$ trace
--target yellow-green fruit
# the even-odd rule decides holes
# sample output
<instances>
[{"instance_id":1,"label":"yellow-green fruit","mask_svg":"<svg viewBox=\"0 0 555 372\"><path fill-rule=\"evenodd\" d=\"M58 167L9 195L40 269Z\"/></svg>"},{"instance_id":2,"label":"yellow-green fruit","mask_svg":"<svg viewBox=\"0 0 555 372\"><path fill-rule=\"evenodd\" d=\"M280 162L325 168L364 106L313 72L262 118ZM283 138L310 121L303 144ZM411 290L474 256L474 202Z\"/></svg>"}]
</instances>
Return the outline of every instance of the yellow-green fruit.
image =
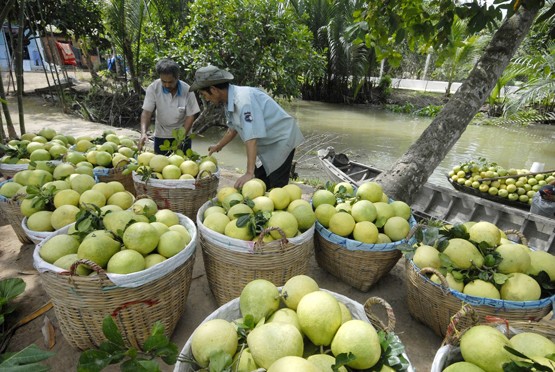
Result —
<instances>
[{"instance_id":1,"label":"yellow-green fruit","mask_svg":"<svg viewBox=\"0 0 555 372\"><path fill-rule=\"evenodd\" d=\"M336 361L334 357L330 355L324 354L316 354L308 357L307 360L318 368L320 372L334 372L332 368ZM343 372L347 372L346 368L342 366L336 371Z\"/></svg>"},{"instance_id":2,"label":"yellow-green fruit","mask_svg":"<svg viewBox=\"0 0 555 372\"><path fill-rule=\"evenodd\" d=\"M249 215L253 213L253 210L247 205L242 203L238 203L230 207L227 213L227 217L228 216L230 220L236 219L242 215Z\"/></svg>"},{"instance_id":3,"label":"yellow-green fruit","mask_svg":"<svg viewBox=\"0 0 555 372\"><path fill-rule=\"evenodd\" d=\"M255 323L258 323L262 318L266 318L268 317L279 308L280 301L279 290L274 284L267 280L263 279L255 279L247 284L243 289L240 295L240 310L243 317L247 315L252 315Z\"/></svg>"},{"instance_id":4,"label":"yellow-green fruit","mask_svg":"<svg viewBox=\"0 0 555 372\"><path fill-rule=\"evenodd\" d=\"M455 267L461 269L467 269L473 266L473 265L479 268L483 266L484 258L478 249L471 243L465 239L457 238L449 239L449 242L443 253L447 255L451 260L454 266Z\"/></svg>"},{"instance_id":5,"label":"yellow-green fruit","mask_svg":"<svg viewBox=\"0 0 555 372\"><path fill-rule=\"evenodd\" d=\"M265 196L259 196L252 200L254 204L253 208L252 208L254 212L262 211L263 212L273 212L275 208L273 202L269 197ZM292 208L290 209L291 204L290 204L287 209L288 212L292 212Z\"/></svg>"},{"instance_id":6,"label":"yellow-green fruit","mask_svg":"<svg viewBox=\"0 0 555 372\"><path fill-rule=\"evenodd\" d=\"M116 253L112 256L108 262L107 267L107 272L111 273L122 274L128 274L140 271L145 269L145 260L142 254L136 251L130 249L126 249Z\"/></svg>"},{"instance_id":7,"label":"yellow-green fruit","mask_svg":"<svg viewBox=\"0 0 555 372\"><path fill-rule=\"evenodd\" d=\"M519 273L512 273L501 287L500 294L501 292L501 298L505 300L516 301L534 301L540 299L541 295L541 288L537 281L525 274Z\"/></svg>"},{"instance_id":8,"label":"yellow-green fruit","mask_svg":"<svg viewBox=\"0 0 555 372\"><path fill-rule=\"evenodd\" d=\"M158 233L155 227L151 226L149 222L135 222L125 229L122 239L126 248L135 250L144 255L151 253L157 246L159 239Z\"/></svg>"},{"instance_id":9,"label":"yellow-green fruit","mask_svg":"<svg viewBox=\"0 0 555 372\"><path fill-rule=\"evenodd\" d=\"M339 301L338 302L339 306L340 306L342 317L342 319L341 324L342 324L350 320L352 320L352 315L350 311L345 304Z\"/></svg>"},{"instance_id":10,"label":"yellow-green fruit","mask_svg":"<svg viewBox=\"0 0 555 372\"><path fill-rule=\"evenodd\" d=\"M162 172L165 166L169 165L170 163L168 157L164 155L158 154L157 154L152 157L149 162L149 166L151 167L154 172Z\"/></svg>"},{"instance_id":11,"label":"yellow-green fruit","mask_svg":"<svg viewBox=\"0 0 555 372\"><path fill-rule=\"evenodd\" d=\"M132 209L134 213L139 214L143 214L149 217L154 215L158 212L158 208L156 202L153 200L149 198L136 199L132 206Z\"/></svg>"},{"instance_id":12,"label":"yellow-green fruit","mask_svg":"<svg viewBox=\"0 0 555 372\"><path fill-rule=\"evenodd\" d=\"M223 203L225 197L232 194L237 194L238 192L239 191L235 188L230 186L225 186L227 187L223 187L218 190L216 196L217 200L221 203Z\"/></svg>"},{"instance_id":13,"label":"yellow-green fruit","mask_svg":"<svg viewBox=\"0 0 555 372\"><path fill-rule=\"evenodd\" d=\"M316 209L322 204L328 204L334 206L335 206L336 202L336 199L334 194L330 191L321 189L314 192L312 199L312 204L315 209Z\"/></svg>"},{"instance_id":14,"label":"yellow-green fruit","mask_svg":"<svg viewBox=\"0 0 555 372\"><path fill-rule=\"evenodd\" d=\"M39 252L40 257L45 261L52 264L60 258L67 255L77 253L79 242L72 237L66 234L60 234L56 235L44 242L44 244L40 247Z\"/></svg>"},{"instance_id":15,"label":"yellow-green fruit","mask_svg":"<svg viewBox=\"0 0 555 372\"><path fill-rule=\"evenodd\" d=\"M368 221L361 221L356 223L352 233L354 239L363 243L369 244L373 244L377 243L378 239L379 231L377 227L372 222Z\"/></svg>"},{"instance_id":16,"label":"yellow-green fruit","mask_svg":"<svg viewBox=\"0 0 555 372\"><path fill-rule=\"evenodd\" d=\"M555 343L546 337L537 333L531 332L522 332L511 337L510 341L514 349L529 357L542 357L550 355L555 353Z\"/></svg>"},{"instance_id":17,"label":"yellow-green fruit","mask_svg":"<svg viewBox=\"0 0 555 372\"><path fill-rule=\"evenodd\" d=\"M384 226L383 225L384 232L393 242L398 241L405 239L410 231L410 226L408 221L402 217L397 216L393 216L387 220Z\"/></svg>"},{"instance_id":18,"label":"yellow-green fruit","mask_svg":"<svg viewBox=\"0 0 555 372\"><path fill-rule=\"evenodd\" d=\"M494 250L501 255L502 260L498 266L498 271L505 274L516 273L526 273L530 265L531 261L529 252L530 250L527 246L520 244L515 244L512 243L508 244L501 244Z\"/></svg>"},{"instance_id":19,"label":"yellow-green fruit","mask_svg":"<svg viewBox=\"0 0 555 372\"><path fill-rule=\"evenodd\" d=\"M358 188L356 192L356 196L357 196L361 199L368 200L374 203L376 202L380 202L382 198L383 191L382 186L375 182L370 181L364 183L360 186Z\"/></svg>"},{"instance_id":20,"label":"yellow-green fruit","mask_svg":"<svg viewBox=\"0 0 555 372\"><path fill-rule=\"evenodd\" d=\"M222 207L215 205L209 207L204 211L203 216L203 218L206 219L209 214L215 213L226 214L226 210Z\"/></svg>"},{"instance_id":21,"label":"yellow-green fruit","mask_svg":"<svg viewBox=\"0 0 555 372\"><path fill-rule=\"evenodd\" d=\"M207 367L209 363L210 357L213 353L223 352L232 358L236 351L238 343L238 338L235 327L229 322L223 319L214 319L205 322L198 326L191 337L191 351L196 362L202 367Z\"/></svg>"},{"instance_id":22,"label":"yellow-green fruit","mask_svg":"<svg viewBox=\"0 0 555 372\"><path fill-rule=\"evenodd\" d=\"M546 367L550 368L551 371L555 371L555 361L552 360L546 357L532 357L531 359L535 362L540 364Z\"/></svg>"},{"instance_id":23,"label":"yellow-green fruit","mask_svg":"<svg viewBox=\"0 0 555 372\"><path fill-rule=\"evenodd\" d=\"M288 184L282 187L289 195L290 199L290 201L299 200L301 199L302 195L302 190L298 185L294 184Z\"/></svg>"},{"instance_id":24,"label":"yellow-green fruit","mask_svg":"<svg viewBox=\"0 0 555 372\"><path fill-rule=\"evenodd\" d=\"M112 194L107 201L107 204L110 204L117 205L123 209L124 210L129 209L133 204L135 200L135 198L133 194L127 191L119 191Z\"/></svg>"},{"instance_id":25,"label":"yellow-green fruit","mask_svg":"<svg viewBox=\"0 0 555 372\"><path fill-rule=\"evenodd\" d=\"M55 231L51 223L51 219L52 213L51 211L38 211L27 218L27 226L29 230L42 232Z\"/></svg>"},{"instance_id":26,"label":"yellow-green fruit","mask_svg":"<svg viewBox=\"0 0 555 372\"><path fill-rule=\"evenodd\" d=\"M110 237L110 234L99 232L92 232L81 242L77 252L79 259L88 259L94 262L103 268L106 268L108 262L111 257L120 250L120 243Z\"/></svg>"},{"instance_id":27,"label":"yellow-green fruit","mask_svg":"<svg viewBox=\"0 0 555 372\"><path fill-rule=\"evenodd\" d=\"M381 233L378 234L378 239L376 243L377 244L386 244L391 243L391 239L385 234Z\"/></svg>"},{"instance_id":28,"label":"yellow-green fruit","mask_svg":"<svg viewBox=\"0 0 555 372\"><path fill-rule=\"evenodd\" d=\"M281 293L283 302L287 307L291 309L296 310L299 302L303 296L309 293L314 292L319 290L319 285L314 279L309 276L303 274L294 276L287 280L282 289Z\"/></svg>"},{"instance_id":29,"label":"yellow-green fruit","mask_svg":"<svg viewBox=\"0 0 555 372\"><path fill-rule=\"evenodd\" d=\"M283 232L287 238L295 237L299 229L297 220L293 214L285 211L274 211L271 216L267 223L267 228L275 227L280 228ZM281 232L277 231L271 231L270 233L273 238L277 240L282 238Z\"/></svg>"},{"instance_id":30,"label":"yellow-green fruit","mask_svg":"<svg viewBox=\"0 0 555 372\"><path fill-rule=\"evenodd\" d=\"M7 198L12 198L18 191L18 190L23 186L18 183L14 182L5 182L0 188L0 195L1 195Z\"/></svg>"},{"instance_id":31,"label":"yellow-green fruit","mask_svg":"<svg viewBox=\"0 0 555 372\"><path fill-rule=\"evenodd\" d=\"M237 226L237 219L229 222L226 226L224 232L225 235L231 238L242 240L249 240L253 239L253 235L248 225L242 226L241 227Z\"/></svg>"},{"instance_id":32,"label":"yellow-green fruit","mask_svg":"<svg viewBox=\"0 0 555 372\"><path fill-rule=\"evenodd\" d=\"M288 193L283 188L277 187L272 189L268 192L268 197L272 200L274 204L274 208L277 210L282 210L286 209L290 202L290 197Z\"/></svg>"},{"instance_id":33,"label":"yellow-green fruit","mask_svg":"<svg viewBox=\"0 0 555 372\"><path fill-rule=\"evenodd\" d=\"M179 217L176 213L169 209L160 209L153 215L155 216L155 220L163 223L170 227L174 225L178 225L180 222Z\"/></svg>"},{"instance_id":34,"label":"yellow-green fruit","mask_svg":"<svg viewBox=\"0 0 555 372\"><path fill-rule=\"evenodd\" d=\"M96 206L100 208L101 207L105 205L106 205L106 198L103 193L97 190L93 190L91 189L83 192L80 196L79 203L82 204L91 204Z\"/></svg>"},{"instance_id":35,"label":"yellow-green fruit","mask_svg":"<svg viewBox=\"0 0 555 372\"><path fill-rule=\"evenodd\" d=\"M316 216L311 206L307 204L308 205L300 205L291 212L296 219L298 223L298 229L303 232L311 228L314 224L316 220ZM296 199L299 200L301 199Z\"/></svg>"},{"instance_id":36,"label":"yellow-green fruit","mask_svg":"<svg viewBox=\"0 0 555 372\"><path fill-rule=\"evenodd\" d=\"M501 295L495 286L491 283L478 279L477 279L470 282L464 286L463 293L472 296L489 298L496 299L500 299Z\"/></svg>"},{"instance_id":37,"label":"yellow-green fruit","mask_svg":"<svg viewBox=\"0 0 555 372\"><path fill-rule=\"evenodd\" d=\"M458 281L456 280L451 272L448 272L445 276L445 278L448 284L449 288L461 292L463 292L464 288L464 282L462 281ZM439 284L443 284L439 278L436 274L433 274L430 279L433 282Z\"/></svg>"},{"instance_id":38,"label":"yellow-green fruit","mask_svg":"<svg viewBox=\"0 0 555 372\"><path fill-rule=\"evenodd\" d=\"M410 206L406 203L402 201L393 201L393 202L389 204L393 207L396 216L397 216L401 217L407 220L410 218L411 214L411 210Z\"/></svg>"},{"instance_id":39,"label":"yellow-green fruit","mask_svg":"<svg viewBox=\"0 0 555 372\"><path fill-rule=\"evenodd\" d=\"M349 236L353 231L356 224L355 220L349 213L343 212L339 212L330 217L329 223L329 230L333 233L343 237Z\"/></svg>"},{"instance_id":40,"label":"yellow-green fruit","mask_svg":"<svg viewBox=\"0 0 555 372\"><path fill-rule=\"evenodd\" d=\"M440 268L441 264L439 256L439 251L435 248L431 246L427 245L421 245L416 249L413 257L413 261L416 266L421 269L427 267L437 268L436 269Z\"/></svg>"},{"instance_id":41,"label":"yellow-green fruit","mask_svg":"<svg viewBox=\"0 0 555 372\"><path fill-rule=\"evenodd\" d=\"M108 213L103 217L103 223L106 229L116 234L119 234L118 230L119 231L123 232L127 226L131 221L139 221L140 216L135 214L131 211L127 210L121 210ZM145 220L140 222L146 222Z\"/></svg>"},{"instance_id":42,"label":"yellow-green fruit","mask_svg":"<svg viewBox=\"0 0 555 372\"><path fill-rule=\"evenodd\" d=\"M69 177L70 183L71 188L81 194L85 191L90 189L94 186L95 182L94 178L92 176L85 174L74 174Z\"/></svg>"},{"instance_id":43,"label":"yellow-green fruit","mask_svg":"<svg viewBox=\"0 0 555 372\"><path fill-rule=\"evenodd\" d=\"M76 221L76 217L80 210L79 208L73 205L63 205L58 208L52 212L51 219L51 224L54 229L57 230Z\"/></svg>"},{"instance_id":44,"label":"yellow-green fruit","mask_svg":"<svg viewBox=\"0 0 555 372\"><path fill-rule=\"evenodd\" d=\"M507 337L498 330L492 327L484 325L479 325L471 328L462 335L460 342L461 353L465 361L476 365L486 371L499 372L503 372L503 364L507 363L513 360L513 355L503 348L506 346L512 346Z\"/></svg>"},{"instance_id":45,"label":"yellow-green fruit","mask_svg":"<svg viewBox=\"0 0 555 372\"><path fill-rule=\"evenodd\" d=\"M367 200L359 200L352 205L351 210L351 214L356 222L366 221L373 222L377 219L377 210L373 203Z\"/></svg>"},{"instance_id":46,"label":"yellow-green fruit","mask_svg":"<svg viewBox=\"0 0 555 372\"><path fill-rule=\"evenodd\" d=\"M480 221L471 226L468 230L469 235L471 240L477 243L486 242L489 246L494 247L498 246L501 238L501 234L497 226L489 222L484 221Z\"/></svg>"},{"instance_id":47,"label":"yellow-green fruit","mask_svg":"<svg viewBox=\"0 0 555 372\"><path fill-rule=\"evenodd\" d=\"M258 366L268 369L274 362L283 357L290 356L302 357L304 349L303 338L300 332L293 325L286 323L273 322L271 323L266 323L254 328L247 336L247 343L254 360Z\"/></svg>"},{"instance_id":48,"label":"yellow-green fruit","mask_svg":"<svg viewBox=\"0 0 555 372\"><path fill-rule=\"evenodd\" d=\"M348 182L338 182L334 187L334 191L332 192L337 193L342 192L346 195L349 195L354 196L355 192L354 191L353 185Z\"/></svg>"},{"instance_id":49,"label":"yellow-green fruit","mask_svg":"<svg viewBox=\"0 0 555 372\"><path fill-rule=\"evenodd\" d=\"M152 253L145 256L145 269L147 269L157 264L165 261L166 259L165 257L159 254L155 253Z\"/></svg>"},{"instance_id":50,"label":"yellow-green fruit","mask_svg":"<svg viewBox=\"0 0 555 372\"><path fill-rule=\"evenodd\" d=\"M242 186L241 192L243 196L245 199L247 198L252 200L256 198L256 197L263 196L265 191L264 192L264 187L257 181L252 179L248 181Z\"/></svg>"},{"instance_id":51,"label":"yellow-green fruit","mask_svg":"<svg viewBox=\"0 0 555 372\"><path fill-rule=\"evenodd\" d=\"M276 322L285 323L292 325L296 328L302 333L296 312L294 310L287 308L281 308L274 312L268 319L266 323Z\"/></svg>"},{"instance_id":52,"label":"yellow-green fruit","mask_svg":"<svg viewBox=\"0 0 555 372\"><path fill-rule=\"evenodd\" d=\"M531 275L538 275L540 271L545 271L548 275L551 281L555 281L555 256L547 252L543 251L529 251L531 262L529 267L527 273Z\"/></svg>"},{"instance_id":53,"label":"yellow-green fruit","mask_svg":"<svg viewBox=\"0 0 555 372\"><path fill-rule=\"evenodd\" d=\"M159 238L163 233L169 231L169 227L162 223L161 222L153 221L154 222L150 222L151 226L152 226L157 230Z\"/></svg>"},{"instance_id":54,"label":"yellow-green fruit","mask_svg":"<svg viewBox=\"0 0 555 372\"><path fill-rule=\"evenodd\" d=\"M61 257L53 263L53 265L63 269L69 271L72 265L79 259L77 253L73 253ZM80 276L86 276L91 273L91 269L87 268L86 266L81 264L75 269L75 273Z\"/></svg>"},{"instance_id":55,"label":"yellow-green fruit","mask_svg":"<svg viewBox=\"0 0 555 372\"><path fill-rule=\"evenodd\" d=\"M169 258L175 255L184 249L187 243L183 235L176 231L171 230L164 233L159 237L159 241L156 250L157 248L158 253L167 258Z\"/></svg>"},{"instance_id":56,"label":"yellow-green fruit","mask_svg":"<svg viewBox=\"0 0 555 372\"><path fill-rule=\"evenodd\" d=\"M360 320L355 319L346 322L338 329L331 344L332 353L336 356L343 353L353 353L356 358L352 361L348 362L347 366L357 369L366 369L370 368L376 364L380 358L381 354L381 348L379 338L375 329L370 323Z\"/></svg>"},{"instance_id":57,"label":"yellow-green fruit","mask_svg":"<svg viewBox=\"0 0 555 372\"><path fill-rule=\"evenodd\" d=\"M323 226L327 228L329 227L329 222L331 218L334 214L338 213L334 206L330 204L322 204L315 208L315 214L318 221Z\"/></svg>"},{"instance_id":58,"label":"yellow-green fruit","mask_svg":"<svg viewBox=\"0 0 555 372\"><path fill-rule=\"evenodd\" d=\"M58 208L63 205L68 205L79 206L80 194L76 191L72 189L64 189L66 190L61 190L55 194L53 201L56 208Z\"/></svg>"},{"instance_id":59,"label":"yellow-green fruit","mask_svg":"<svg viewBox=\"0 0 555 372\"><path fill-rule=\"evenodd\" d=\"M449 365L447 368L443 369L443 372L485 372L483 369L471 363L462 361L464 362L459 362Z\"/></svg>"},{"instance_id":60,"label":"yellow-green fruit","mask_svg":"<svg viewBox=\"0 0 555 372\"><path fill-rule=\"evenodd\" d=\"M342 316L338 301L330 294L321 290L309 293L302 297L297 306L297 314L302 331L310 340L313 343L318 346L322 345L326 346L330 344L336 332L341 325Z\"/></svg>"},{"instance_id":61,"label":"yellow-green fruit","mask_svg":"<svg viewBox=\"0 0 555 372\"><path fill-rule=\"evenodd\" d=\"M232 365L234 366L233 369L234 372L251 372L260 368L256 364L248 347L243 349L235 354L234 359Z\"/></svg>"},{"instance_id":62,"label":"yellow-green fruit","mask_svg":"<svg viewBox=\"0 0 555 372\"><path fill-rule=\"evenodd\" d=\"M228 216L222 213L212 213L207 216L203 221L203 225L212 230L221 234L225 234L225 229L230 220Z\"/></svg>"},{"instance_id":63,"label":"yellow-green fruit","mask_svg":"<svg viewBox=\"0 0 555 372\"><path fill-rule=\"evenodd\" d=\"M301 357L293 356L287 356L279 359L275 362L268 368L267 372L322 372L315 365L311 363L307 360Z\"/></svg>"}]
</instances>

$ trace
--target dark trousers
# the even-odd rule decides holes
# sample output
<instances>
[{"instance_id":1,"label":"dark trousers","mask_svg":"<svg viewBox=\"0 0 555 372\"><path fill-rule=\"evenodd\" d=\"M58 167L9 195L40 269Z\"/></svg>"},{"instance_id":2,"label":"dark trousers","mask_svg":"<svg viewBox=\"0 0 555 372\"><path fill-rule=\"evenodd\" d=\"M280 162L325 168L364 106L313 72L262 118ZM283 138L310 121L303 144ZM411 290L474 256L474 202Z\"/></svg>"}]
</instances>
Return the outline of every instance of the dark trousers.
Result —
<instances>
[{"instance_id":1,"label":"dark trousers","mask_svg":"<svg viewBox=\"0 0 555 372\"><path fill-rule=\"evenodd\" d=\"M295 149L293 149L288 156L282 165L276 170L268 175L267 175L265 170L263 166L255 168L255 177L261 179L266 184L268 191L272 188L279 187L283 187L289 183L290 173L295 151Z\"/></svg>"},{"instance_id":2,"label":"dark trousers","mask_svg":"<svg viewBox=\"0 0 555 372\"><path fill-rule=\"evenodd\" d=\"M165 151L160 149L160 146L163 145L166 140L167 140L171 143L175 139L173 138L168 138L154 137L154 150L155 154L171 155L171 151ZM187 137L186 139L182 141L178 148L182 150L184 154L186 154L186 150L191 148L192 144L192 143L191 139Z\"/></svg>"}]
</instances>

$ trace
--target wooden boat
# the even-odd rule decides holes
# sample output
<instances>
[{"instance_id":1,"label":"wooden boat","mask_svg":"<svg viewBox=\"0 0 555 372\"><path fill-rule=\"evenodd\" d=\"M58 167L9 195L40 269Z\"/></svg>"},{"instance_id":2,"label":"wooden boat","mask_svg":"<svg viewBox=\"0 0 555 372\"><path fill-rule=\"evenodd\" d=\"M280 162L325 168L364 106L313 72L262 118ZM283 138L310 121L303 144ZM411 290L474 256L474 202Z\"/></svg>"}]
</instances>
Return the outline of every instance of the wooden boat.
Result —
<instances>
[{"instance_id":1,"label":"wooden boat","mask_svg":"<svg viewBox=\"0 0 555 372\"><path fill-rule=\"evenodd\" d=\"M437 185L427 183L418 190L411 207L416 218L420 220L433 218L453 224L471 221L487 221L493 223L504 231L511 230L516 230L522 233L528 241L529 246L555 254L555 219L540 216L518 208L513 207ZM318 151L318 157L329 179L334 182L348 182L356 186L374 178L380 173L380 169L350 160L343 154L336 154L333 148L329 147L327 149Z\"/></svg>"}]
</instances>

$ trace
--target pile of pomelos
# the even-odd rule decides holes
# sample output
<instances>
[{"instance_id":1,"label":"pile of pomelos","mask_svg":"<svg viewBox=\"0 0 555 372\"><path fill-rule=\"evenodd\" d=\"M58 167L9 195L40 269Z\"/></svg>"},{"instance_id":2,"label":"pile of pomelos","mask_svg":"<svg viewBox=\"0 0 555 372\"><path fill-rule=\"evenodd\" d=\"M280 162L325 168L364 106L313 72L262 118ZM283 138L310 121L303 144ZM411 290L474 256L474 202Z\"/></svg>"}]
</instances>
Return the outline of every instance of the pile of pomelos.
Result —
<instances>
[{"instance_id":1,"label":"pile of pomelos","mask_svg":"<svg viewBox=\"0 0 555 372\"><path fill-rule=\"evenodd\" d=\"M2 148L5 155L0 159L0 163L7 164L27 164L31 162L57 160L61 160L68 151L68 147L75 143L75 138L69 135L64 135L57 133L54 129L48 128L43 128L37 133L26 133L22 135L20 139L14 139L9 141L7 145Z\"/></svg>"},{"instance_id":2,"label":"pile of pomelos","mask_svg":"<svg viewBox=\"0 0 555 372\"><path fill-rule=\"evenodd\" d=\"M324 189L315 191L312 197L312 204L318 222L334 234L368 244L376 244L396 242L405 239L409 233L411 227L409 221L412 215L410 206L401 201L391 201L377 182L369 181L362 184L355 190L351 184L344 182L336 184L332 190Z\"/></svg>"},{"instance_id":3,"label":"pile of pomelos","mask_svg":"<svg viewBox=\"0 0 555 372\"><path fill-rule=\"evenodd\" d=\"M480 297L513 301L535 301L553 294L552 285L555 280L555 257L548 252L530 249L528 246L508 240L505 234L494 224L484 221L480 221L439 228L435 227L428 228L423 241L419 242L412 257L413 263L419 268L430 267L438 270L445 278L450 288L468 295ZM439 284L440 280L435 274L430 278Z\"/></svg>"},{"instance_id":4,"label":"pile of pomelos","mask_svg":"<svg viewBox=\"0 0 555 372\"><path fill-rule=\"evenodd\" d=\"M217 172L218 168L217 163L217 159L213 156L201 156L193 152L190 157L176 152L170 155L156 154L152 152L146 151L141 153L137 157L137 165L130 169L147 178L152 178L162 180L186 180L209 177Z\"/></svg>"},{"instance_id":5,"label":"pile of pomelos","mask_svg":"<svg viewBox=\"0 0 555 372\"><path fill-rule=\"evenodd\" d=\"M104 269L109 273L126 274L141 271L161 262L177 254L185 248L191 240L191 233L180 222L179 215L168 209L158 209L155 202L150 199L138 199L128 210L111 210L103 211L100 216L101 222L97 227L92 223L84 223L85 227L75 224L70 226L66 232L54 235L45 240L39 250L39 255L44 261L66 270L78 259L88 259ZM92 271L86 266L81 264L76 273L80 275L87 275Z\"/></svg>"},{"instance_id":6,"label":"pile of pomelos","mask_svg":"<svg viewBox=\"0 0 555 372\"><path fill-rule=\"evenodd\" d=\"M191 353L197 368L208 368L216 370L223 370L230 367L235 371L252 371L262 367L269 372L289 372L296 371L313 372L332 371L332 365L336 366L338 371L357 370L366 370L373 367L383 371L394 370L385 364L389 361L381 347L383 331L378 332L370 323L353 317L347 306L329 292L320 289L316 281L305 275L297 275L288 280L280 291L273 283L263 279L256 279L248 283L243 289L239 298L240 319L214 319L205 321L195 330L190 339Z\"/></svg>"}]
</instances>

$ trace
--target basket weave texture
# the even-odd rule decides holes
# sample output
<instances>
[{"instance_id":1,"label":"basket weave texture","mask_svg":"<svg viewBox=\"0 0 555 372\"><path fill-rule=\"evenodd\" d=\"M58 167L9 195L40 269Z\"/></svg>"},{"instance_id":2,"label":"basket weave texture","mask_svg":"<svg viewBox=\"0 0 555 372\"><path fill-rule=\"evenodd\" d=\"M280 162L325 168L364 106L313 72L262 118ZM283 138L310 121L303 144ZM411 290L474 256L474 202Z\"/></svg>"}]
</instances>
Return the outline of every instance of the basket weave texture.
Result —
<instances>
[{"instance_id":1,"label":"basket weave texture","mask_svg":"<svg viewBox=\"0 0 555 372\"><path fill-rule=\"evenodd\" d=\"M509 301L470 296L434 283L423 274L428 271L440 276L435 270L426 268L421 270L410 260L405 261L407 283L407 303L409 312L413 317L429 327L439 336L445 336L447 328L453 316L460 310L464 303L468 303L472 305L479 321L483 321L488 316L501 317L511 322L516 321L530 321L537 322L552 310L552 302L554 296L536 301ZM460 322L460 327L465 328L470 325L470 318L462 318Z\"/></svg>"},{"instance_id":2,"label":"basket weave texture","mask_svg":"<svg viewBox=\"0 0 555 372\"><path fill-rule=\"evenodd\" d=\"M33 242L26 234L22 227L22 222L24 217L20 209L20 203L17 198L13 198L9 199L0 196L0 217L2 217L9 222L15 233L19 241L24 244L32 244Z\"/></svg>"},{"instance_id":3,"label":"basket weave texture","mask_svg":"<svg viewBox=\"0 0 555 372\"><path fill-rule=\"evenodd\" d=\"M61 331L68 343L74 347L83 350L99 346L106 339L102 331L103 320L108 314L112 316L127 346L140 348L148 337L155 322L161 320L167 336L171 337L177 323L183 314L192 278L192 273L196 251L196 232L191 220L185 225L193 238L189 244L183 251L161 263L143 271L143 276L156 278L136 286L125 286L114 283L117 277L127 277L127 275L114 275L111 280L103 270L95 265L91 265L98 275L82 277L71 274L72 270L59 272L44 270L45 262L41 260L38 252L40 245L35 249L34 262L39 271L43 287L51 299ZM68 231L66 226L51 236ZM176 266L174 270L165 270L169 266Z\"/></svg>"},{"instance_id":4,"label":"basket weave texture","mask_svg":"<svg viewBox=\"0 0 555 372\"><path fill-rule=\"evenodd\" d=\"M265 279L279 286L284 285L287 280L294 276L307 273L309 260L314 248L314 228L309 229L298 237L287 239L276 240L268 243L250 242L230 238L206 228L202 223L204 210L212 203L208 201L197 213L197 225L199 233L199 241L202 252L207 279L211 290L218 304L222 305L239 296L244 286L254 279Z\"/></svg>"},{"instance_id":5,"label":"basket weave texture","mask_svg":"<svg viewBox=\"0 0 555 372\"><path fill-rule=\"evenodd\" d=\"M364 292L368 291L371 287L393 268L403 254L396 248L400 245L407 242L406 240L385 244L366 244L348 239L342 238L328 230L318 222L316 222L315 247L315 257L318 265L331 274L351 286ZM410 225L413 226L417 223L411 215Z\"/></svg>"},{"instance_id":6,"label":"basket weave texture","mask_svg":"<svg viewBox=\"0 0 555 372\"><path fill-rule=\"evenodd\" d=\"M217 190L219 183L219 172L203 178L198 177L194 180L154 180L142 181L140 176L133 172L133 178L135 190L138 195L145 194L152 198L160 209L170 209L177 213L182 213L195 221L197 212L202 205L216 196Z\"/></svg>"},{"instance_id":7,"label":"basket weave texture","mask_svg":"<svg viewBox=\"0 0 555 372\"><path fill-rule=\"evenodd\" d=\"M136 192L134 183L133 178L131 173L125 175L122 173L126 168L114 168L98 170L94 171L95 176L98 178L98 182L103 182L107 183L113 181L118 181L124 186L125 190L130 192L134 195L136 195Z\"/></svg>"}]
</instances>

